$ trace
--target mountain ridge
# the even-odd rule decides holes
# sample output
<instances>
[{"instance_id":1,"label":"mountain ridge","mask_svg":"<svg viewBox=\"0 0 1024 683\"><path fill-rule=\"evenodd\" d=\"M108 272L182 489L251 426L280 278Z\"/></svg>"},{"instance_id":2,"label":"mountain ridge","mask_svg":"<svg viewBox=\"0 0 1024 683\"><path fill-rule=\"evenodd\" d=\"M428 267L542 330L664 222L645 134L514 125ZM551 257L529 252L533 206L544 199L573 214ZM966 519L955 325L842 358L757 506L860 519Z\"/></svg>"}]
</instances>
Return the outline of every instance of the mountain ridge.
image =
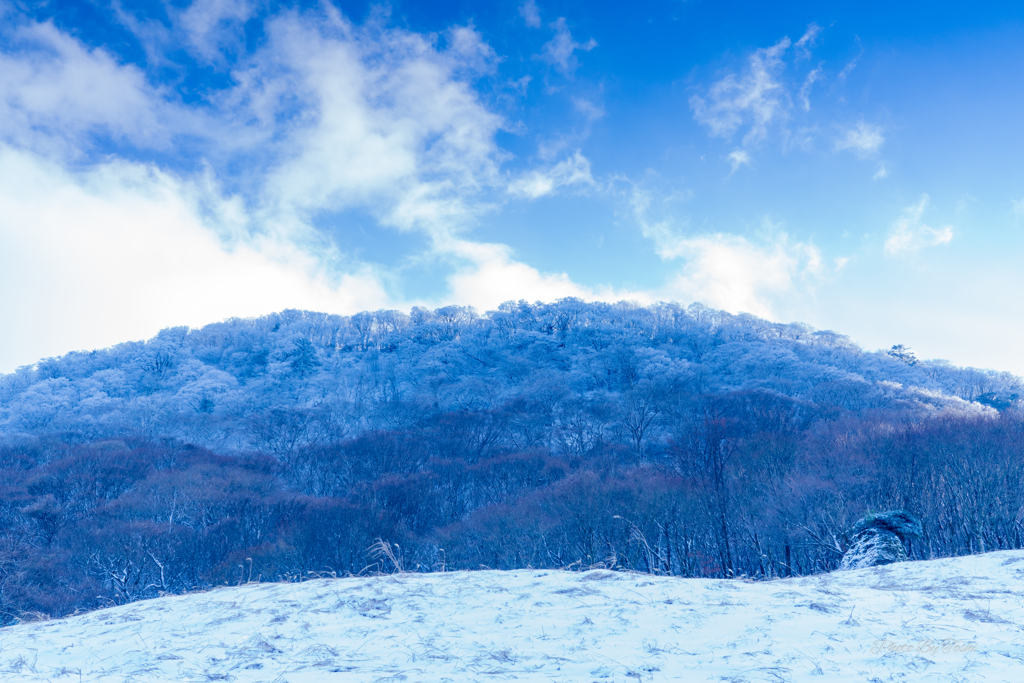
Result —
<instances>
[{"instance_id":1,"label":"mountain ridge","mask_svg":"<svg viewBox=\"0 0 1024 683\"><path fill-rule=\"evenodd\" d=\"M540 370L575 363L560 379L579 393L628 391L640 378L696 392L761 388L792 397L856 410L863 405L886 405L886 398L940 408L970 410L955 399L1007 408L1021 393L1024 383L1012 374L951 366L943 361L919 361L900 344L887 353L863 351L843 335L802 325L772 323L747 315L735 316L698 305L659 304L647 307L627 303L603 304L567 299L551 304L508 303L482 316L469 307L368 312L348 317L291 310L254 319L234 319L197 328L167 328L150 340L47 359L0 378L0 433L37 432L49 426L92 431L91 437L151 429L154 413L171 414L190 423L190 439L216 416L240 417L248 410L277 406L367 401L356 385L368 374L379 384L388 382L372 364L382 362L400 375L391 391L419 392L425 380L454 385L459 377L497 379L509 389L523 383L517 373L530 373L515 356L525 354ZM209 426L203 445L224 448L224 424ZM464 408L456 396L436 399L440 408ZM603 378L577 360L602 366ZM230 448L253 447L240 436ZM281 401L268 400L259 390L280 394ZM402 367L401 357L422 367ZM478 393L476 402L495 400Z\"/></svg>"}]
</instances>

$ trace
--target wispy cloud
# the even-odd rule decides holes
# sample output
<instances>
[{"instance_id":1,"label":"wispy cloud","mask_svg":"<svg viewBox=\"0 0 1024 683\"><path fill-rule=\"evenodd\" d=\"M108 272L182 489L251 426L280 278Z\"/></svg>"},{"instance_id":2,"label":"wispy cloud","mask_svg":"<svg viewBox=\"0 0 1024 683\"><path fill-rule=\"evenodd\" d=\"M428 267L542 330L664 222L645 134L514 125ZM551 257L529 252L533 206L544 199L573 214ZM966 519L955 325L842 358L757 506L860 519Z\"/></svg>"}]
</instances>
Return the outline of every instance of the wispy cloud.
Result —
<instances>
[{"instance_id":1,"label":"wispy cloud","mask_svg":"<svg viewBox=\"0 0 1024 683\"><path fill-rule=\"evenodd\" d=\"M710 136L730 140L741 134L740 149L746 156L726 155L733 171L753 158L760 144L775 134L784 149L810 150L826 125L809 119L812 106L812 95L818 84L829 80L824 60L812 68L801 63L811 58L814 49L820 41L823 29L813 22L795 43L785 36L771 46L757 49L748 55L743 68L728 73L691 96L689 103L695 121L706 127ZM862 122L842 128L839 137L830 142L836 151L849 150L861 157L877 155L885 141L884 131L880 126ZM855 58L840 72L839 81L845 78L856 63Z\"/></svg>"},{"instance_id":2,"label":"wispy cloud","mask_svg":"<svg viewBox=\"0 0 1024 683\"><path fill-rule=\"evenodd\" d=\"M876 154L881 148L885 141L883 130L881 127L861 121L854 126L847 128L834 143L836 151L850 150L862 158Z\"/></svg>"},{"instance_id":3,"label":"wispy cloud","mask_svg":"<svg viewBox=\"0 0 1024 683\"><path fill-rule=\"evenodd\" d=\"M597 42L592 38L585 43L580 43L574 40L564 18L560 16L551 26L555 32L555 36L543 46L540 58L565 76L571 77L579 65L576 55L576 51L589 51L597 47Z\"/></svg>"},{"instance_id":4,"label":"wispy cloud","mask_svg":"<svg viewBox=\"0 0 1024 683\"><path fill-rule=\"evenodd\" d=\"M187 35L193 52L208 62L222 61L224 50L230 50L244 39L244 24L254 13L256 3L250 0L205 0L201 2L195 2L183 10L176 12L172 9L177 23Z\"/></svg>"},{"instance_id":5,"label":"wispy cloud","mask_svg":"<svg viewBox=\"0 0 1024 683\"><path fill-rule=\"evenodd\" d=\"M822 68L819 64L819 67L814 69L807 74L802 85L799 92L799 98L804 111L810 111L811 106L810 101L810 94L814 84L822 77Z\"/></svg>"},{"instance_id":6,"label":"wispy cloud","mask_svg":"<svg viewBox=\"0 0 1024 683\"><path fill-rule=\"evenodd\" d=\"M885 162L880 162L875 172L872 177L873 180L881 180L889 176L889 172L888 167Z\"/></svg>"},{"instance_id":7,"label":"wispy cloud","mask_svg":"<svg viewBox=\"0 0 1024 683\"><path fill-rule=\"evenodd\" d=\"M540 28L542 23L538 6L534 0L527 0L519 6L519 13L526 25L532 28Z\"/></svg>"},{"instance_id":8,"label":"wispy cloud","mask_svg":"<svg viewBox=\"0 0 1024 683\"><path fill-rule=\"evenodd\" d=\"M808 27L806 31L794 45L797 60L805 59L809 59L813 49L817 44L817 40L822 31L820 26L812 22Z\"/></svg>"},{"instance_id":9,"label":"wispy cloud","mask_svg":"<svg viewBox=\"0 0 1024 683\"><path fill-rule=\"evenodd\" d=\"M790 38L784 38L773 46L756 50L749 58L746 71L741 75L729 74L712 85L705 96L693 95L689 101L696 120L709 128L712 135L727 138L732 137L742 126L748 129L743 139L744 144L756 143L766 135L769 125L778 118L785 115L785 90L778 77L784 67L782 56L791 44Z\"/></svg>"},{"instance_id":10,"label":"wispy cloud","mask_svg":"<svg viewBox=\"0 0 1024 683\"><path fill-rule=\"evenodd\" d=\"M572 100L575 108L588 119L593 121L604 117L606 113L604 108L594 103L588 99L575 96Z\"/></svg>"},{"instance_id":11,"label":"wispy cloud","mask_svg":"<svg viewBox=\"0 0 1024 683\"><path fill-rule=\"evenodd\" d=\"M836 77L837 82L841 83L845 82L848 77L855 69L860 58L863 54L863 47L859 54L848 62Z\"/></svg>"},{"instance_id":12,"label":"wispy cloud","mask_svg":"<svg viewBox=\"0 0 1024 683\"><path fill-rule=\"evenodd\" d=\"M922 222L922 217L930 198L925 194L921 198L918 204L906 208L894 224L886 241L884 249L886 253L893 256L920 251L925 248L948 243L953 239L953 227L948 225L938 229L930 227Z\"/></svg>"},{"instance_id":13,"label":"wispy cloud","mask_svg":"<svg viewBox=\"0 0 1024 683\"><path fill-rule=\"evenodd\" d=\"M731 172L734 173L742 166L751 166L751 159L750 154L746 151L741 149L737 149L728 154L728 159L731 165Z\"/></svg>"},{"instance_id":14,"label":"wispy cloud","mask_svg":"<svg viewBox=\"0 0 1024 683\"><path fill-rule=\"evenodd\" d=\"M535 199L553 194L558 188L575 185L594 186L595 182L592 176L590 161L577 150L572 156L547 169L538 169L525 173L511 182L509 186L509 192L514 195L531 199Z\"/></svg>"}]
</instances>

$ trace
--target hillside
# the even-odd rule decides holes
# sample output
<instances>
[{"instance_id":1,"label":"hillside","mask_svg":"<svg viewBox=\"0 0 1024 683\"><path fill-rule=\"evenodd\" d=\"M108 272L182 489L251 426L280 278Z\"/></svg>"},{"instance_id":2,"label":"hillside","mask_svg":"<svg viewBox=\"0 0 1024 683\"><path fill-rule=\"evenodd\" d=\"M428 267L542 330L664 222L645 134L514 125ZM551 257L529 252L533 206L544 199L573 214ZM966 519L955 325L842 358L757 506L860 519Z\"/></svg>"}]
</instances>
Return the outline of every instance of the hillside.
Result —
<instances>
[{"instance_id":1,"label":"hillside","mask_svg":"<svg viewBox=\"0 0 1024 683\"><path fill-rule=\"evenodd\" d=\"M766 582L682 579L603 571L484 571L316 580L302 583L247 585L182 596L160 598L55 621L22 624L0 630L0 671L9 683L53 681L354 681L594 681L806 681L982 680L992 683L1024 680L1024 551L1011 551Z\"/></svg>"},{"instance_id":2,"label":"hillside","mask_svg":"<svg viewBox=\"0 0 1024 683\"><path fill-rule=\"evenodd\" d=\"M850 528L869 510L907 509L923 522L923 536L907 549L913 560L1022 548L1024 526L1024 416L1019 403L1020 377L917 359L906 347L868 353L837 333L722 313L701 306L606 304L567 299L551 304L510 303L483 315L467 308L374 312L345 317L297 311L188 329L167 329L152 340L49 359L0 378L0 626L32 612L53 616L254 579L274 581L402 568L411 571L601 567L687 577L789 577L833 570L848 547Z\"/></svg>"},{"instance_id":3,"label":"hillside","mask_svg":"<svg viewBox=\"0 0 1024 683\"><path fill-rule=\"evenodd\" d=\"M509 303L483 315L464 307L364 313L349 317L298 311L208 325L200 329L168 328L151 340L47 359L0 378L0 434L12 439L50 434L77 441L126 436L172 437L221 451L257 450L279 454L308 444L328 442L382 428L417 425L437 415L459 411L479 412L514 407L531 426L511 435L520 449L541 441L581 454L596 440L659 444L658 435L628 434L628 425L573 435L570 412L578 405L586 412L622 412L635 397L664 406L668 395L756 391L797 401L802 410L828 413L897 408L918 415L939 411L976 412L984 406L1006 407L1022 392L1020 377L917 359L909 349L867 353L841 334L693 306L586 303L569 299L550 304Z\"/></svg>"}]
</instances>

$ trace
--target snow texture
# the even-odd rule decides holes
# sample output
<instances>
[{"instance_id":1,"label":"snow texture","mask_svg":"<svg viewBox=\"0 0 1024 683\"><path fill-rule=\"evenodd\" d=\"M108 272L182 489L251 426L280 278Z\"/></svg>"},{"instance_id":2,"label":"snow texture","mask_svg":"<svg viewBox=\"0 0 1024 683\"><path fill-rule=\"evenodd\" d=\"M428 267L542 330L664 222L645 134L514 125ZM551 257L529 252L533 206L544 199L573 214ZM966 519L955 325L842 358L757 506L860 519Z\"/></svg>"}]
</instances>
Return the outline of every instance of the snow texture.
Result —
<instances>
[{"instance_id":1,"label":"snow texture","mask_svg":"<svg viewBox=\"0 0 1024 683\"><path fill-rule=\"evenodd\" d=\"M319 681L763 681L1024 681L1024 551L1006 551L926 562L912 562L770 582L682 579L598 570L578 573L560 571L464 572L316 580L294 584L254 584L183 596L164 597L54 621L25 623L0 630L0 678L7 683L53 681L269 681L297 683Z\"/></svg>"}]
</instances>

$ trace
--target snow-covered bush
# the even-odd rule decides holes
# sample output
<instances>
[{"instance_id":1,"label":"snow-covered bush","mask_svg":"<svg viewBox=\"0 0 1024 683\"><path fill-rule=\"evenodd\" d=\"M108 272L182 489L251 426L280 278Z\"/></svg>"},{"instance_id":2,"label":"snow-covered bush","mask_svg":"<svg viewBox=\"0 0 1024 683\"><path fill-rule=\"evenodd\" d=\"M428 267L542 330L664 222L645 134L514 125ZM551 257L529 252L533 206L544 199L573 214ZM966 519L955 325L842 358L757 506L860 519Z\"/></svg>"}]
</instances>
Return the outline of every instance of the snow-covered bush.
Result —
<instances>
[{"instance_id":1,"label":"snow-covered bush","mask_svg":"<svg viewBox=\"0 0 1024 683\"><path fill-rule=\"evenodd\" d=\"M908 559L904 541L909 538L919 538L924 534L921 522L908 512L901 510L876 513L867 513L852 529L852 544L842 558L840 569L857 569L900 562Z\"/></svg>"}]
</instances>

